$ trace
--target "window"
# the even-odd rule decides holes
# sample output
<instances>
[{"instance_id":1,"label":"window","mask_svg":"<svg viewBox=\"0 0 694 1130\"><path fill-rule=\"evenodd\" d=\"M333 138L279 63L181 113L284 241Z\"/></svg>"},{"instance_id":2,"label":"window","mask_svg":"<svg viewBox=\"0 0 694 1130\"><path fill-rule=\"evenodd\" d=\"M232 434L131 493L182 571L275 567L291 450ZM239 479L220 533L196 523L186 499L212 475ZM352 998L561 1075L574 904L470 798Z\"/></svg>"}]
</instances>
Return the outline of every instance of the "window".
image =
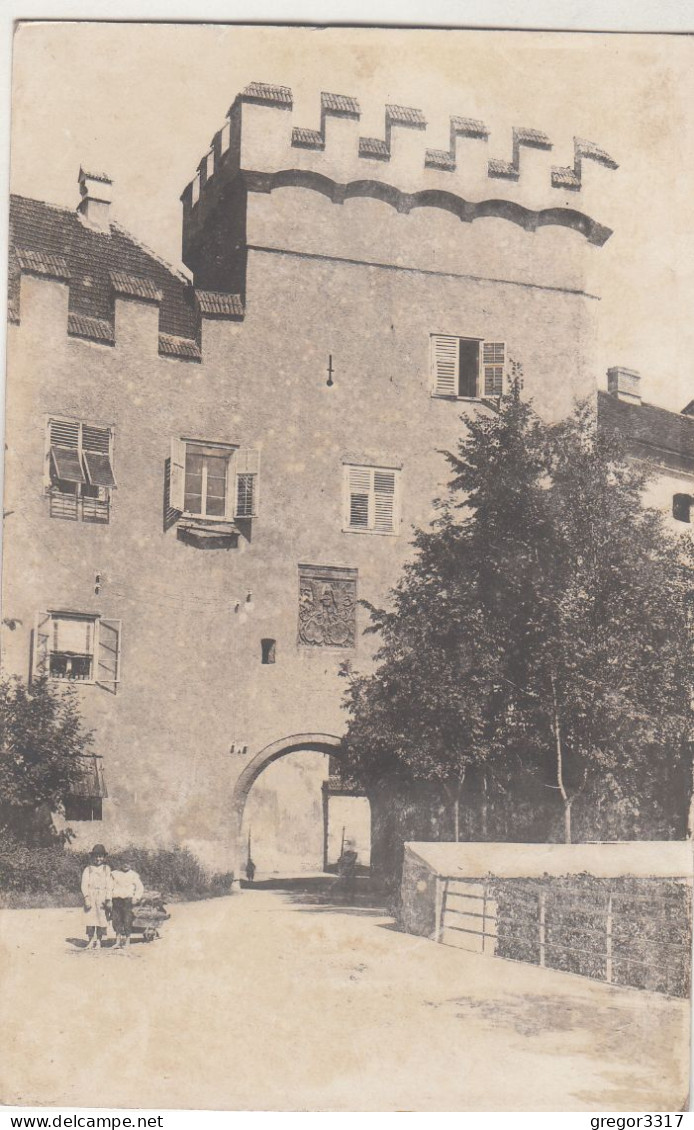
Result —
<instances>
[{"instance_id":1,"label":"window","mask_svg":"<svg viewBox=\"0 0 694 1130\"><path fill-rule=\"evenodd\" d=\"M173 512L207 522L229 522L236 518L251 518L257 515L259 451L244 450L228 444L174 438L169 462L167 507Z\"/></svg>"},{"instance_id":2,"label":"window","mask_svg":"<svg viewBox=\"0 0 694 1130\"><path fill-rule=\"evenodd\" d=\"M686 523L691 523L692 500L692 496L685 494L675 494L673 497L672 513L675 520Z\"/></svg>"},{"instance_id":3,"label":"window","mask_svg":"<svg viewBox=\"0 0 694 1130\"><path fill-rule=\"evenodd\" d=\"M37 614L34 631L32 662L32 678L44 677L69 682L96 683L115 694L119 680L121 621L108 620L96 615L62 612L42 612Z\"/></svg>"},{"instance_id":4,"label":"window","mask_svg":"<svg viewBox=\"0 0 694 1130\"><path fill-rule=\"evenodd\" d=\"M399 470L364 466L345 465L344 470L345 504L344 525L345 531L368 532L387 534L397 534L399 527Z\"/></svg>"},{"instance_id":5,"label":"window","mask_svg":"<svg viewBox=\"0 0 694 1130\"><path fill-rule=\"evenodd\" d=\"M80 758L78 771L72 783L70 794L64 798L65 819L69 821L100 821L103 817L103 798L107 797L107 793L102 765L102 758L98 755L86 755Z\"/></svg>"},{"instance_id":6,"label":"window","mask_svg":"<svg viewBox=\"0 0 694 1130\"><path fill-rule=\"evenodd\" d=\"M64 804L65 816L66 820L74 822L81 821L99 821L103 820L102 803L101 797L91 797L73 796L65 799Z\"/></svg>"},{"instance_id":7,"label":"window","mask_svg":"<svg viewBox=\"0 0 694 1130\"><path fill-rule=\"evenodd\" d=\"M431 364L433 383L433 395L440 396L462 398L500 397L504 393L505 379L505 343L486 341L475 338L464 338L445 335L431 335Z\"/></svg>"},{"instance_id":8,"label":"window","mask_svg":"<svg viewBox=\"0 0 694 1130\"><path fill-rule=\"evenodd\" d=\"M111 491L116 486L112 459L113 434L112 429L63 418L50 418L48 424L47 444L48 488L51 517L97 523L109 523Z\"/></svg>"}]
</instances>

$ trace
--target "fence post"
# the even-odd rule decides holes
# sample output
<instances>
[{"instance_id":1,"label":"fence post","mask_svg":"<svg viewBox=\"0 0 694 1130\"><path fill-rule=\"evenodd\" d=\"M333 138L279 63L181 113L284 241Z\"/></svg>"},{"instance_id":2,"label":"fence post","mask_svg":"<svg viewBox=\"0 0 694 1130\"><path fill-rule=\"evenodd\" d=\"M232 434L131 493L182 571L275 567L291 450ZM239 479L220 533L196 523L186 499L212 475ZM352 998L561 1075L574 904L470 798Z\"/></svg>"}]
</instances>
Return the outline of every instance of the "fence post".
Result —
<instances>
[{"instance_id":1,"label":"fence post","mask_svg":"<svg viewBox=\"0 0 694 1130\"><path fill-rule=\"evenodd\" d=\"M612 935L613 929L613 901L611 892L608 897L606 920L606 979L607 983L612 983L613 977L613 939Z\"/></svg>"},{"instance_id":2,"label":"fence post","mask_svg":"<svg viewBox=\"0 0 694 1130\"><path fill-rule=\"evenodd\" d=\"M485 881L483 885L482 921L482 952L484 953L486 949L486 917L487 895L487 885Z\"/></svg>"},{"instance_id":3,"label":"fence post","mask_svg":"<svg viewBox=\"0 0 694 1130\"><path fill-rule=\"evenodd\" d=\"M546 892L542 889L539 894L539 935L540 957L540 966L546 966Z\"/></svg>"},{"instance_id":4,"label":"fence post","mask_svg":"<svg viewBox=\"0 0 694 1130\"><path fill-rule=\"evenodd\" d=\"M448 882L437 875L436 879L435 894L435 927L434 940L441 943L443 930L444 894L444 884Z\"/></svg>"}]
</instances>

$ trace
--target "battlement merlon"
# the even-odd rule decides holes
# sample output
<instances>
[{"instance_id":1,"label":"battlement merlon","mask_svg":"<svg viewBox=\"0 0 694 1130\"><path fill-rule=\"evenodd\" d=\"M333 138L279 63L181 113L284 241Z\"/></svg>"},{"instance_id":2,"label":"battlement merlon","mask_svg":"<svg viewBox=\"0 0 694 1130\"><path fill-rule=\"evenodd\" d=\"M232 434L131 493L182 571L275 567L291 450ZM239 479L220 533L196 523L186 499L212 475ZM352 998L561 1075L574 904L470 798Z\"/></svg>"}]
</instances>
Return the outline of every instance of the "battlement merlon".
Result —
<instances>
[{"instance_id":1,"label":"battlement merlon","mask_svg":"<svg viewBox=\"0 0 694 1130\"><path fill-rule=\"evenodd\" d=\"M612 157L593 142L573 138L573 164L558 165L552 140L540 130L516 126L508 139L493 138L483 121L456 115L450 117L448 151L427 145L427 122L421 110L398 105L385 106L382 137L363 137L360 128L361 109L356 97L322 92L318 124L296 123L291 88L253 82L238 95L200 163L195 177L183 192L184 226L199 230L202 212L217 205L223 187L241 179L248 191L272 192L275 188L292 184L315 189L340 204L351 196L377 196L405 213L418 206L444 207L468 222L477 216L498 214L531 229L551 223L579 229L591 243L603 244L612 232L598 222L602 176L618 167Z\"/></svg>"}]
</instances>

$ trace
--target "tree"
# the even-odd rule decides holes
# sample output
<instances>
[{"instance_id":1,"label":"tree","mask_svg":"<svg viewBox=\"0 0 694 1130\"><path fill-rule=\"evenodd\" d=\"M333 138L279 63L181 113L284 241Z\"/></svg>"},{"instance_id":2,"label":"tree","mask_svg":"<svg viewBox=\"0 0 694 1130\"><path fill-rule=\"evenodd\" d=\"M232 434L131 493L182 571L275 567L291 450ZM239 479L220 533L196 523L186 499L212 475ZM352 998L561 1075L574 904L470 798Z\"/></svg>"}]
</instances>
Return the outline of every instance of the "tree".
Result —
<instances>
[{"instance_id":1,"label":"tree","mask_svg":"<svg viewBox=\"0 0 694 1130\"><path fill-rule=\"evenodd\" d=\"M565 840L570 841L574 800L599 785L617 804L637 806L653 783L653 765L680 757L690 728L689 682L690 658L682 548L668 535L659 514L643 506L644 471L626 460L615 437L601 434L591 408L579 405L571 419L554 428L541 422L521 395L518 381L496 412L472 420L456 454L446 454L454 475L432 529L415 531L413 556L394 591L389 610L370 607L371 629L382 636L374 675L351 676L345 703L350 715L345 743L348 771L367 786L382 779L436 783L452 805L454 836L460 837L460 799L470 768L512 792L522 774L534 778L538 795L550 787L563 801Z\"/></svg>"},{"instance_id":2,"label":"tree","mask_svg":"<svg viewBox=\"0 0 694 1130\"><path fill-rule=\"evenodd\" d=\"M16 837L30 841L41 841L55 835L50 814L64 811L64 800L83 773L83 758L89 754L93 740L91 732L84 730L73 688L59 689L45 678L29 686L15 676L0 681L0 823Z\"/></svg>"}]
</instances>

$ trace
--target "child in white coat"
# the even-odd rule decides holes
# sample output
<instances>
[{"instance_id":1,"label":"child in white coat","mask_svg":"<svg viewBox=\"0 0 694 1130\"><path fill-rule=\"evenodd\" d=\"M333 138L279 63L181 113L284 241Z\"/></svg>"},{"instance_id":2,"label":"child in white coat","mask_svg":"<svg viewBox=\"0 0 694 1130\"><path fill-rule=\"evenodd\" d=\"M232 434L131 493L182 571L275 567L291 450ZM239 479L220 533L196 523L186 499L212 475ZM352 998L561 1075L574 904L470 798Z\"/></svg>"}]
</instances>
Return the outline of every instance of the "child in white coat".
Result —
<instances>
[{"instance_id":1,"label":"child in white coat","mask_svg":"<svg viewBox=\"0 0 694 1130\"><path fill-rule=\"evenodd\" d=\"M84 908L86 916L86 932L89 939L87 949L101 948L107 931L107 925L111 910L112 889L111 870L106 861L106 850L103 844L96 844L91 853L91 861L83 871L81 883L81 889L84 900Z\"/></svg>"}]
</instances>

